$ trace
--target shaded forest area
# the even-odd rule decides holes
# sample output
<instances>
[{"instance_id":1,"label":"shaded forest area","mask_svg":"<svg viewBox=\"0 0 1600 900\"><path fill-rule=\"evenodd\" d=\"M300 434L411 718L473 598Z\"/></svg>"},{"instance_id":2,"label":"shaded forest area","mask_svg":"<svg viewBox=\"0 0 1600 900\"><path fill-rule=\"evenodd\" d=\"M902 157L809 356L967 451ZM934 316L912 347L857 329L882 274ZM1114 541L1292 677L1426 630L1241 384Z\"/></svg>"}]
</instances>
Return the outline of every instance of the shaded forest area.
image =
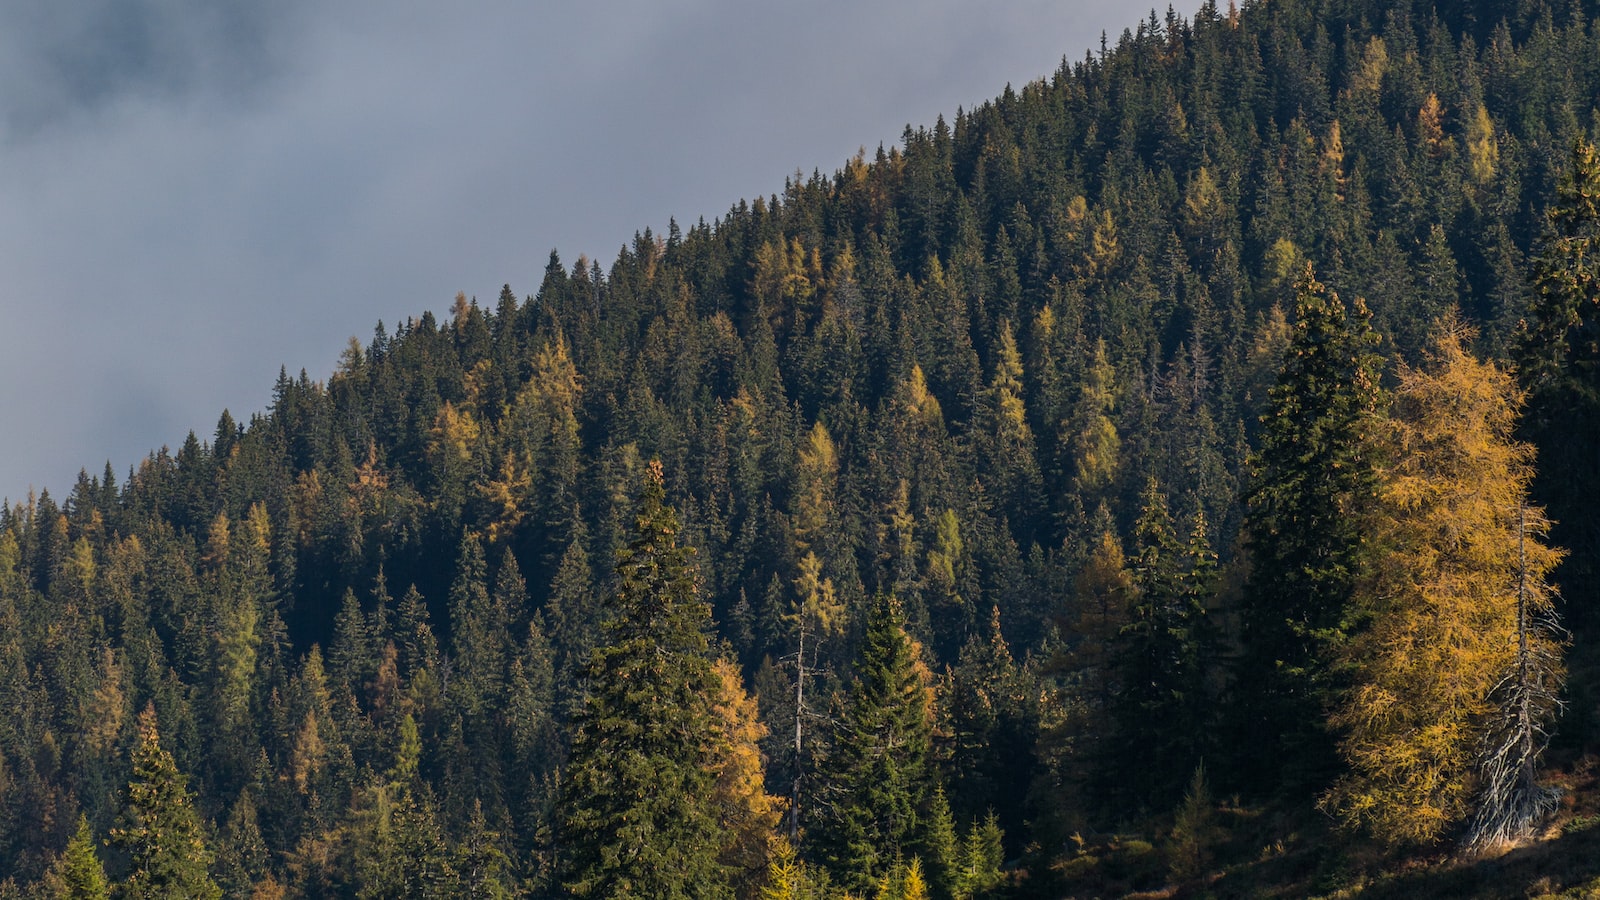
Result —
<instances>
[{"instance_id":1,"label":"shaded forest area","mask_svg":"<svg viewBox=\"0 0 1600 900\"><path fill-rule=\"evenodd\" d=\"M1494 871L1553 892L1600 876L1526 844L1557 816L1560 846L1592 847L1600 796L1591 783L1600 733L1600 540L1600 270L1600 5L1586 1L1276 0L1149 19L1083 59L985 104L691 227L640 233L610 264L552 256L536 292L414 317L350 345L327 380L280 375L269 411L152 455L121 479L111 470L0 512L0 897L558 896L967 898L1177 891L1299 895L1363 888L1414 896L1463 888L1448 854L1525 844Z\"/></svg>"}]
</instances>

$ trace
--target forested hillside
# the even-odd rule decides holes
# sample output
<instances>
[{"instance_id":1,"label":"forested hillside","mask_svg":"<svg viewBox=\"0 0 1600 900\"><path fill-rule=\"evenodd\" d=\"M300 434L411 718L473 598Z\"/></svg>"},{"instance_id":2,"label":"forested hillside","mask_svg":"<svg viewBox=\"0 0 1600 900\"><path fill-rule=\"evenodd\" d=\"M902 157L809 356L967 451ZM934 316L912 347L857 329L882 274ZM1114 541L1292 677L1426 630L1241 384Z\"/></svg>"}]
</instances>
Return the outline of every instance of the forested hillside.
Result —
<instances>
[{"instance_id":1,"label":"forested hillside","mask_svg":"<svg viewBox=\"0 0 1600 900\"><path fill-rule=\"evenodd\" d=\"M642 232L609 263L551 255L542 282L354 337L328 377L280 375L269 410L115 470L0 511L0 896L121 897L854 897L1101 896L1147 889L1296 895L1381 884L1395 862L1543 840L1588 841L1600 795L1585 790L1600 732L1595 506L1600 479L1600 159L1600 6L1589 1L1274 0L1147 19L1097 51L982 105L689 227ZM1515 862L1552 892L1600 875Z\"/></svg>"}]
</instances>

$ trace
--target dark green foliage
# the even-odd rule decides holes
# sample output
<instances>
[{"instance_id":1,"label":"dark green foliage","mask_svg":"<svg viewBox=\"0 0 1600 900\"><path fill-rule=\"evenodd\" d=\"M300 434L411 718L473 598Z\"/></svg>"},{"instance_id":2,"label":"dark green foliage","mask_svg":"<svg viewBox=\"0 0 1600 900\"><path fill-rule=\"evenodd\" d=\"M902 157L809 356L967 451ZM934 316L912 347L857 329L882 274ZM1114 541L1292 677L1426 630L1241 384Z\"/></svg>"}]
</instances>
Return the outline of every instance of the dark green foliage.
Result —
<instances>
[{"instance_id":1,"label":"dark green foliage","mask_svg":"<svg viewBox=\"0 0 1600 900\"><path fill-rule=\"evenodd\" d=\"M665 501L661 464L652 463L644 485L633 538L617 557L618 588L607 599L602 635L586 672L588 700L576 717L571 755L559 811L559 877L566 890L583 897L730 897L729 876L715 858L723 839L709 801L715 755L711 708L718 691L704 630L709 610L699 596L692 549L680 544L678 517Z\"/></svg>"},{"instance_id":2,"label":"dark green foliage","mask_svg":"<svg viewBox=\"0 0 1600 900\"><path fill-rule=\"evenodd\" d=\"M762 691L768 784L804 776L799 858L837 861L852 888L877 891L857 863L905 888L913 856L943 896L967 835L992 809L1022 886L1080 859L1069 839L1169 811L1202 754L1219 785L1304 808L1333 759L1321 723L1329 651L1347 632L1344 591L1361 561L1362 419L1377 403L1375 348L1413 357L1436 315L1458 305L1490 353L1514 349L1531 395L1527 436L1540 444L1541 494L1573 552L1558 573L1576 632L1571 709L1591 710L1594 685L1580 660L1596 588L1595 471L1594 158L1562 155L1595 122L1600 83L1593 4L1275 0L1144 19L1094 53L881 148L690 225L641 234L607 262L551 255L536 291L404 318L347 347L325 380L282 372L261 414L220 417L210 443L193 435L133 466L0 507L0 872L26 887L43 883L80 809L103 832L120 812L138 709L152 702L201 816L216 824L217 878L229 891L379 896L483 890L554 891L568 878L556 800L620 777L679 786L648 795L686 853L716 829L692 800L707 778L684 740L657 742L673 764L600 770L599 719L568 767L574 725L601 696L583 684L595 647L643 639L600 624L604 596L643 596L640 579L596 563L631 543L647 460L665 461L661 498L681 514L674 540L700 548L689 657L725 652ZM799 584L813 584L827 637L808 641L805 749L795 765L792 607ZM677 693L610 694L615 730L654 714L688 728L699 663L669 678ZM929 672L908 681L874 616L875 594L894 594ZM906 690L931 688L934 727L886 690L869 704L864 656ZM1368 298L1384 341L1370 344L1360 316L1298 278L1309 261L1342 296ZM911 757L878 771L862 749L890 734L914 735ZM1141 514L1150 477L1172 498L1171 524ZM1568 720L1559 754L1590 739L1582 715ZM1209 650L1197 621L1227 632Z\"/></svg>"},{"instance_id":3,"label":"dark green foliage","mask_svg":"<svg viewBox=\"0 0 1600 900\"><path fill-rule=\"evenodd\" d=\"M1600 499L1600 364L1600 155L1588 140L1575 141L1550 208L1544 243L1531 263L1532 300L1517 339L1521 379L1530 392L1525 425L1540 451L1540 472L1534 494L1546 504L1557 525L1552 534L1555 541L1572 549L1560 572L1575 626L1586 627L1595 622L1600 596L1600 573L1594 558L1600 546L1600 530L1592 513Z\"/></svg>"},{"instance_id":4,"label":"dark green foliage","mask_svg":"<svg viewBox=\"0 0 1600 900\"><path fill-rule=\"evenodd\" d=\"M1017 666L1002 631L999 610L995 609L984 629L975 630L939 691L941 724L950 808L958 821L972 821L992 812L998 815L1008 831L1022 833L1026 816L1024 808L1030 784L1041 772L1036 756L1040 721L1035 677Z\"/></svg>"},{"instance_id":5,"label":"dark green foliage","mask_svg":"<svg viewBox=\"0 0 1600 900\"><path fill-rule=\"evenodd\" d=\"M117 890L118 900L169 900L222 897L222 892L208 872L213 857L187 787L187 778L179 773L171 754L161 746L154 708L149 706L139 717L138 740L133 752L133 778L129 784L120 824L110 832L112 843L129 855L129 871Z\"/></svg>"},{"instance_id":6,"label":"dark green foliage","mask_svg":"<svg viewBox=\"0 0 1600 900\"><path fill-rule=\"evenodd\" d=\"M833 755L825 763L826 820L816 837L820 854L841 884L864 891L886 874L897 857L920 852L930 832L929 805L933 795L934 775L931 766L931 687L919 648L905 631L904 615L893 596L879 593L872 604L852 686L833 736Z\"/></svg>"},{"instance_id":7,"label":"dark green foliage","mask_svg":"<svg viewBox=\"0 0 1600 900\"><path fill-rule=\"evenodd\" d=\"M216 869L217 879L227 897L249 897L254 885L266 879L269 873L270 853L259 825L257 808L248 790L233 805L219 835Z\"/></svg>"},{"instance_id":8,"label":"dark green foliage","mask_svg":"<svg viewBox=\"0 0 1600 900\"><path fill-rule=\"evenodd\" d=\"M1206 606L1215 591L1216 559L1209 546L1203 513L1195 515L1187 546L1178 539L1165 496L1153 479L1147 486L1136 531L1137 553L1132 562L1133 597L1127 619L1112 643L1121 689L1111 703L1112 741L1106 767L1108 794L1138 806L1162 808L1174 799L1185 778L1206 750L1217 707L1213 686L1208 683L1216 661L1217 635Z\"/></svg>"},{"instance_id":9,"label":"dark green foliage","mask_svg":"<svg viewBox=\"0 0 1600 900\"><path fill-rule=\"evenodd\" d=\"M1533 300L1520 337L1525 380L1540 388L1572 391L1580 395L1592 395L1600 378L1600 279L1596 250L1600 248L1600 157L1592 143L1581 139L1575 142L1548 215L1549 227L1541 253L1534 258L1532 268Z\"/></svg>"},{"instance_id":10,"label":"dark green foliage","mask_svg":"<svg viewBox=\"0 0 1600 900\"><path fill-rule=\"evenodd\" d=\"M1359 299L1350 308L1313 277L1308 266L1297 283L1294 332L1264 417L1254 485L1247 497L1247 539L1252 567L1241 613L1243 655L1239 666L1237 756L1251 765L1294 771L1291 780L1326 778L1333 744L1322 733L1323 707L1334 687L1328 661L1352 628L1350 600L1363 563L1364 514L1370 509L1376 482L1373 425L1379 406L1378 365L1365 308Z\"/></svg>"}]
</instances>

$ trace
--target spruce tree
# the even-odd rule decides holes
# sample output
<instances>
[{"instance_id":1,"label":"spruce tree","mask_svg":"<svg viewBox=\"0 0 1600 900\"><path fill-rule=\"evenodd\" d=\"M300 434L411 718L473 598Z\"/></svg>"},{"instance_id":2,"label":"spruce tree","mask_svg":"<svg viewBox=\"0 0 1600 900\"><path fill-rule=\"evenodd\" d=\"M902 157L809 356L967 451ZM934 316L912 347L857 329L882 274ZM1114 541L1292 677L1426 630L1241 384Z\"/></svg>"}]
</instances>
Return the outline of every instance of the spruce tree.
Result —
<instances>
[{"instance_id":1,"label":"spruce tree","mask_svg":"<svg viewBox=\"0 0 1600 900\"><path fill-rule=\"evenodd\" d=\"M95 852L95 840L86 817L80 814L76 830L63 853L47 876L45 886L52 900L110 900L109 888L103 867Z\"/></svg>"},{"instance_id":2,"label":"spruce tree","mask_svg":"<svg viewBox=\"0 0 1600 900\"><path fill-rule=\"evenodd\" d=\"M1363 534L1375 484L1373 430L1379 402L1378 359L1364 304L1359 299L1349 307L1316 280L1308 264L1296 286L1296 314L1292 338L1262 421L1260 447L1253 459L1254 485L1247 494L1246 544L1253 564L1243 597L1234 752L1242 769L1286 787L1325 780L1333 767L1333 745L1323 726L1324 708L1332 696L1333 658L1350 630L1350 599L1363 566Z\"/></svg>"},{"instance_id":3,"label":"spruce tree","mask_svg":"<svg viewBox=\"0 0 1600 900\"><path fill-rule=\"evenodd\" d=\"M1532 264L1532 300L1518 336L1519 378L1530 394L1523 428L1540 449L1541 471L1534 492L1548 505L1558 525L1553 534L1573 552L1560 571L1576 624L1586 626L1600 591L1596 559L1600 544L1600 528L1593 513L1600 495L1600 369L1600 154L1591 142L1579 138L1572 150L1569 165L1559 184L1543 245Z\"/></svg>"},{"instance_id":4,"label":"spruce tree","mask_svg":"<svg viewBox=\"0 0 1600 900\"><path fill-rule=\"evenodd\" d=\"M719 734L713 715L719 688L704 631L710 611L698 594L698 576L691 549L679 543L677 515L665 502L661 465L654 461L649 468L632 541L617 553L617 588L607 599L600 647L593 652L587 671L588 697L578 716L559 814L559 877L566 890L579 897L719 898L731 896L728 872L717 856L727 842L712 807Z\"/></svg>"},{"instance_id":5,"label":"spruce tree","mask_svg":"<svg viewBox=\"0 0 1600 900\"><path fill-rule=\"evenodd\" d=\"M760 900L821 900L829 896L825 876L799 859L791 845L779 837L768 865L766 880L757 895Z\"/></svg>"},{"instance_id":6,"label":"spruce tree","mask_svg":"<svg viewBox=\"0 0 1600 900\"><path fill-rule=\"evenodd\" d=\"M154 707L149 705L139 717L137 744L133 752L133 775L120 825L111 831L112 843L129 853L130 872L117 893L118 900L171 900L221 897L222 891L207 872L213 855L205 843L201 822L193 807L185 776L180 774L171 754L161 746Z\"/></svg>"},{"instance_id":7,"label":"spruce tree","mask_svg":"<svg viewBox=\"0 0 1600 900\"><path fill-rule=\"evenodd\" d=\"M1110 769L1118 777L1109 780L1128 791L1136 802L1163 805L1176 798L1186 776L1197 763L1207 731L1210 704L1206 689L1206 666L1215 646L1205 607L1213 590L1214 554L1210 552L1203 513L1196 516L1187 547L1179 540L1163 493L1153 478L1147 486L1137 528L1138 552L1133 568L1135 594L1128 620L1112 643L1122 689L1111 702L1115 735Z\"/></svg>"},{"instance_id":8,"label":"spruce tree","mask_svg":"<svg viewBox=\"0 0 1600 900\"><path fill-rule=\"evenodd\" d=\"M853 890L865 891L886 874L897 858L921 850L929 825L929 806L935 782L930 763L931 697L918 647L907 634L902 611L893 596L879 594L873 602L848 701L835 731L835 755L828 761L826 793L831 803L816 839L822 857L839 881Z\"/></svg>"}]
</instances>

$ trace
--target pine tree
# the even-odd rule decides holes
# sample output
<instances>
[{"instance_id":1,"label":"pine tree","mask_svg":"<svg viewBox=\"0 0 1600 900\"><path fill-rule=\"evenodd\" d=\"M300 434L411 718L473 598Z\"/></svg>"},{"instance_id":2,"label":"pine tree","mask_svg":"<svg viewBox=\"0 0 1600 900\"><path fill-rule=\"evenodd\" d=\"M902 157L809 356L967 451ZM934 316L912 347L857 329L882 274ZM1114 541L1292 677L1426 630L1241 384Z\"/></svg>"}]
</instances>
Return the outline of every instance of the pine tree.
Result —
<instances>
[{"instance_id":1,"label":"pine tree","mask_svg":"<svg viewBox=\"0 0 1600 900\"><path fill-rule=\"evenodd\" d=\"M1542 469L1535 492L1547 503L1558 523L1555 536L1573 551L1561 572L1575 620L1593 607L1600 590L1595 552L1600 548L1600 529L1592 512L1600 501L1600 473L1596 461L1600 438L1600 153L1590 141L1580 139L1573 145L1569 166L1558 186L1543 246L1532 262L1532 302L1518 333L1519 378L1530 393L1525 428L1539 448Z\"/></svg>"},{"instance_id":2,"label":"pine tree","mask_svg":"<svg viewBox=\"0 0 1600 900\"><path fill-rule=\"evenodd\" d=\"M1142 512L1137 525L1138 553L1133 565L1134 596L1128 620L1112 643L1119 666L1120 690L1111 707L1116 733L1111 770L1118 774L1112 782L1132 789L1135 801L1163 805L1175 797L1187 772L1197 763L1208 728L1209 697L1206 688L1206 669L1214 642L1205 607L1211 595L1215 558L1206 539L1204 514L1197 514L1188 547L1178 539L1163 493L1153 478L1146 487Z\"/></svg>"},{"instance_id":3,"label":"pine tree","mask_svg":"<svg viewBox=\"0 0 1600 900\"><path fill-rule=\"evenodd\" d=\"M65 850L47 877L46 886L51 900L109 900L110 894L103 866L96 854L94 837L86 817L80 814L77 827Z\"/></svg>"},{"instance_id":4,"label":"pine tree","mask_svg":"<svg viewBox=\"0 0 1600 900\"><path fill-rule=\"evenodd\" d=\"M587 673L588 699L578 716L560 811L560 877L567 890L580 897L710 898L730 896L729 875L717 856L727 840L711 805L718 749L713 707L719 690L704 631L710 611L698 595L698 579L690 548L679 544L677 515L665 502L661 465L654 461L649 469L631 542L617 554L618 588L607 599L607 620Z\"/></svg>"},{"instance_id":5,"label":"pine tree","mask_svg":"<svg viewBox=\"0 0 1600 900\"><path fill-rule=\"evenodd\" d=\"M927 831L927 808L934 786L930 767L931 695L919 649L905 631L903 614L893 596L878 594L873 603L847 704L836 728L834 756L828 761L826 791L830 804L816 840L823 858L840 882L855 890L866 890L887 871L896 858L919 848Z\"/></svg>"},{"instance_id":6,"label":"pine tree","mask_svg":"<svg viewBox=\"0 0 1600 900\"><path fill-rule=\"evenodd\" d=\"M766 880L758 895L759 900L822 900L829 895L825 878L819 878L822 873L807 864L797 856L792 846L780 837L776 842L767 871Z\"/></svg>"},{"instance_id":7,"label":"pine tree","mask_svg":"<svg viewBox=\"0 0 1600 900\"><path fill-rule=\"evenodd\" d=\"M1509 374L1466 353L1463 329L1452 324L1438 337L1429 370L1403 370L1388 438L1392 463L1383 485L1376 527L1377 555L1356 596L1366 626L1343 651L1355 682L1332 718L1344 734L1339 748L1352 770L1326 798L1325 805L1391 844L1428 843L1468 817L1479 797L1479 761L1485 747L1529 748L1494 761L1511 776L1505 786L1490 780L1491 790L1511 794L1500 802L1495 815L1508 817L1507 834L1491 826L1496 838L1518 836L1549 807L1549 796L1534 781L1534 769L1554 712L1553 699L1559 691L1559 646L1547 630L1527 628L1528 616L1548 616L1551 600L1545 577L1562 555L1539 540L1546 523L1525 501L1532 470L1532 448L1511 439L1522 397ZM1497 693L1514 698L1511 720L1527 712L1525 731L1495 736ZM1542 672L1519 675L1534 658L1550 661ZM1535 693L1517 692L1517 681Z\"/></svg>"},{"instance_id":8,"label":"pine tree","mask_svg":"<svg viewBox=\"0 0 1600 900\"><path fill-rule=\"evenodd\" d=\"M506 613L491 595L488 586L487 567L481 543L475 534L463 535L456 570L456 576L449 593L453 674L449 686L450 696L458 708L476 721L482 718L488 709L497 707L503 696L509 625Z\"/></svg>"},{"instance_id":9,"label":"pine tree","mask_svg":"<svg viewBox=\"0 0 1600 900\"><path fill-rule=\"evenodd\" d=\"M1246 543L1253 562L1241 609L1242 657L1238 671L1235 752L1243 769L1283 785L1324 780L1333 764L1331 742L1323 730L1323 710L1333 688L1330 663L1349 632L1350 601L1364 565L1363 533L1374 487L1373 429L1379 403L1378 364L1365 307L1359 299L1349 308L1315 279L1308 264L1296 288L1296 319L1292 338L1264 417L1260 448L1254 458L1255 484L1247 495Z\"/></svg>"},{"instance_id":10,"label":"pine tree","mask_svg":"<svg viewBox=\"0 0 1600 900\"><path fill-rule=\"evenodd\" d=\"M112 843L129 853L129 874L117 893L119 900L168 900L221 897L221 890L208 874L212 852L206 847L201 822L193 807L185 776L180 774L171 755L160 744L154 707L148 705L138 720L138 741L133 752L133 775L120 825L111 831Z\"/></svg>"}]
</instances>

